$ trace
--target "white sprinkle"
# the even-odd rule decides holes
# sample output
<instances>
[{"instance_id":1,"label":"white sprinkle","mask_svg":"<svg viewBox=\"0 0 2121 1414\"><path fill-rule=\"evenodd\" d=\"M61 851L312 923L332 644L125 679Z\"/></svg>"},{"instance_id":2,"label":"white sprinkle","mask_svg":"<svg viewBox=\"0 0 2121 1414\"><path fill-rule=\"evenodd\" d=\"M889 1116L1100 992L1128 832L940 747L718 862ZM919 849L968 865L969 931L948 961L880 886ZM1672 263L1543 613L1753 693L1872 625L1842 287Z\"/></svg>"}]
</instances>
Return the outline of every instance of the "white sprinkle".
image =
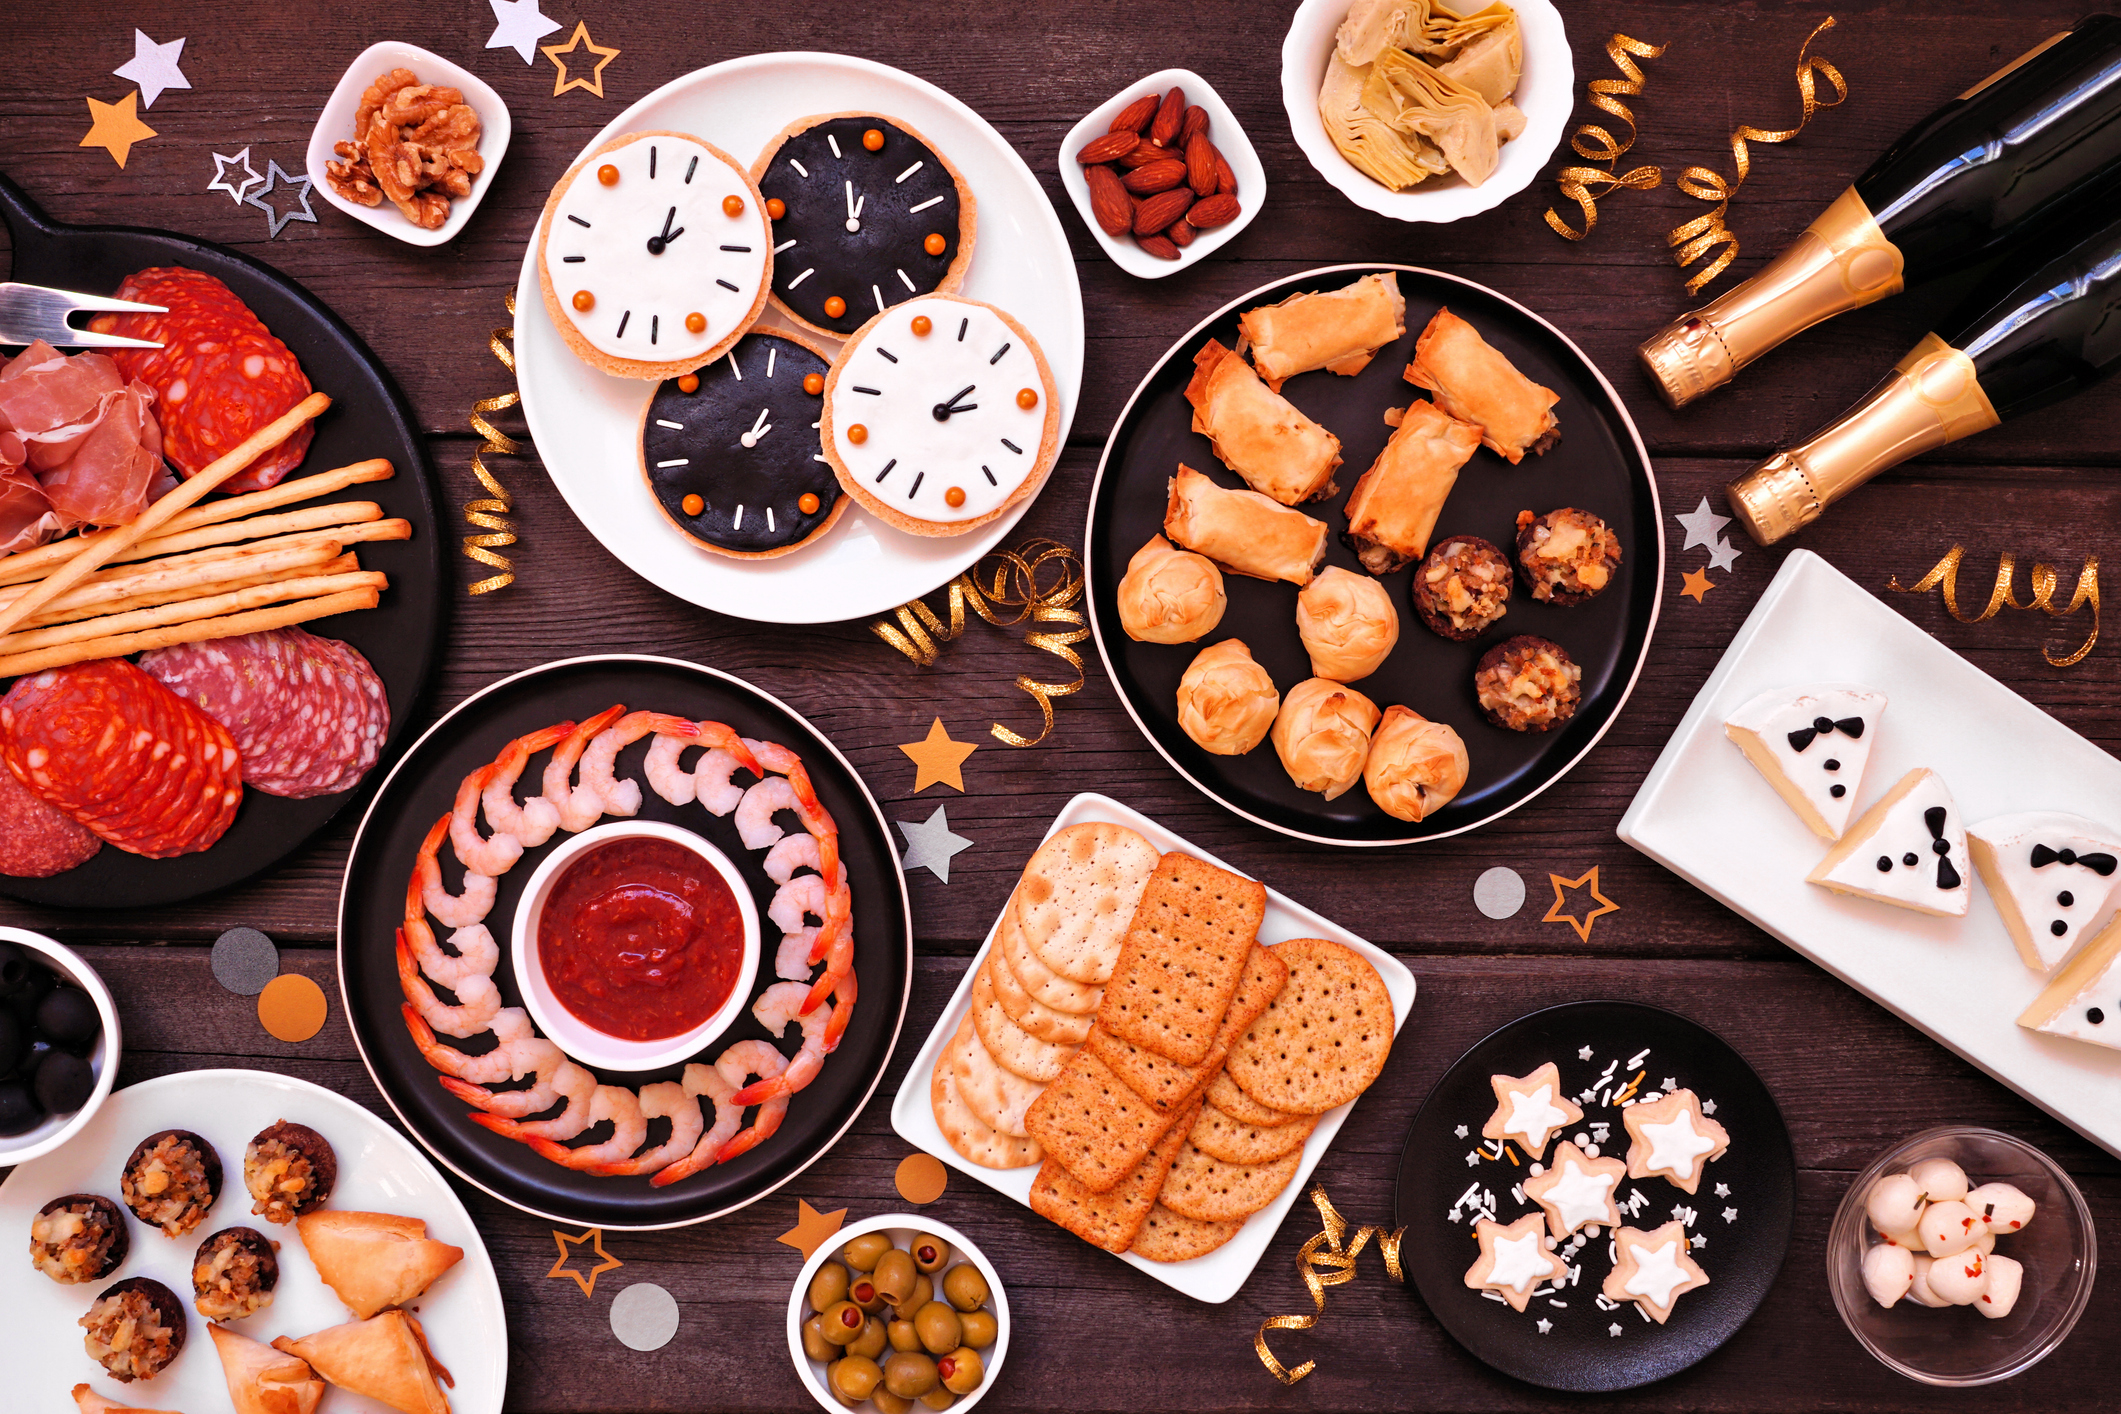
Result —
<instances>
[{"instance_id":1,"label":"white sprinkle","mask_svg":"<svg viewBox=\"0 0 2121 1414\"><path fill-rule=\"evenodd\" d=\"M1650 1048L1645 1048L1626 1062L1626 1067L1632 1070L1640 1066L1651 1052Z\"/></svg>"},{"instance_id":2,"label":"white sprinkle","mask_svg":"<svg viewBox=\"0 0 2121 1414\"><path fill-rule=\"evenodd\" d=\"M772 508L768 507L766 512L768 524L769 533L774 533L776 528L774 514Z\"/></svg>"},{"instance_id":3,"label":"white sprinkle","mask_svg":"<svg viewBox=\"0 0 2121 1414\"><path fill-rule=\"evenodd\" d=\"M916 214L944 200L943 195L938 195L909 208L909 214Z\"/></svg>"},{"instance_id":4,"label":"white sprinkle","mask_svg":"<svg viewBox=\"0 0 2121 1414\"><path fill-rule=\"evenodd\" d=\"M1612 1077L1616 1070L1618 1065L1617 1061L1609 1063L1598 1079L1602 1082Z\"/></svg>"},{"instance_id":5,"label":"white sprinkle","mask_svg":"<svg viewBox=\"0 0 2121 1414\"><path fill-rule=\"evenodd\" d=\"M813 454L813 460L821 462L829 461L827 457L821 454Z\"/></svg>"},{"instance_id":6,"label":"white sprinkle","mask_svg":"<svg viewBox=\"0 0 2121 1414\"><path fill-rule=\"evenodd\" d=\"M736 510L732 529L741 529L744 511L744 506L740 504Z\"/></svg>"},{"instance_id":7,"label":"white sprinkle","mask_svg":"<svg viewBox=\"0 0 2121 1414\"><path fill-rule=\"evenodd\" d=\"M925 163L918 161L894 178L895 184L902 183L908 178L920 170Z\"/></svg>"},{"instance_id":8,"label":"white sprinkle","mask_svg":"<svg viewBox=\"0 0 2121 1414\"><path fill-rule=\"evenodd\" d=\"M1543 1318L1537 1322L1537 1328L1540 1334L1544 1335L1550 1332L1552 1328L1552 1322Z\"/></svg>"},{"instance_id":9,"label":"white sprinkle","mask_svg":"<svg viewBox=\"0 0 2121 1414\"><path fill-rule=\"evenodd\" d=\"M918 293L917 287L910 277L900 268L897 273L902 281L910 292Z\"/></svg>"},{"instance_id":10,"label":"white sprinkle","mask_svg":"<svg viewBox=\"0 0 2121 1414\"><path fill-rule=\"evenodd\" d=\"M1714 1196L1721 1198L1730 1196L1730 1190L1728 1184L1719 1182L1715 1185Z\"/></svg>"},{"instance_id":11,"label":"white sprinkle","mask_svg":"<svg viewBox=\"0 0 2121 1414\"><path fill-rule=\"evenodd\" d=\"M1456 1137L1460 1138L1464 1138L1468 1137L1469 1131L1468 1126L1461 1124L1456 1127L1455 1132Z\"/></svg>"},{"instance_id":12,"label":"white sprinkle","mask_svg":"<svg viewBox=\"0 0 2121 1414\"><path fill-rule=\"evenodd\" d=\"M684 430L684 425L676 422L663 419L657 419L657 425L666 428L674 430Z\"/></svg>"},{"instance_id":13,"label":"white sprinkle","mask_svg":"<svg viewBox=\"0 0 2121 1414\"><path fill-rule=\"evenodd\" d=\"M1557 1298L1550 1298L1549 1305L1554 1308L1563 1309L1567 1309L1567 1303Z\"/></svg>"},{"instance_id":14,"label":"white sprinkle","mask_svg":"<svg viewBox=\"0 0 2121 1414\"><path fill-rule=\"evenodd\" d=\"M800 174L806 178L809 174L806 168L792 156L789 160L792 167Z\"/></svg>"},{"instance_id":15,"label":"white sprinkle","mask_svg":"<svg viewBox=\"0 0 2121 1414\"><path fill-rule=\"evenodd\" d=\"M1619 1304L1600 1294L1594 1297L1594 1303L1599 1309L1608 1311L1616 1309Z\"/></svg>"},{"instance_id":16,"label":"white sprinkle","mask_svg":"<svg viewBox=\"0 0 2121 1414\"><path fill-rule=\"evenodd\" d=\"M777 346L769 344L769 358L766 376L770 379L774 376L774 371L777 354Z\"/></svg>"},{"instance_id":17,"label":"white sprinkle","mask_svg":"<svg viewBox=\"0 0 2121 1414\"><path fill-rule=\"evenodd\" d=\"M1580 1132L1574 1136L1573 1141L1578 1148L1582 1148L1590 1142L1588 1134Z\"/></svg>"},{"instance_id":18,"label":"white sprinkle","mask_svg":"<svg viewBox=\"0 0 2121 1414\"><path fill-rule=\"evenodd\" d=\"M1701 1113L1705 1116L1714 1115L1716 1108L1716 1104L1714 1100L1705 1100L1700 1103L1700 1107Z\"/></svg>"},{"instance_id":19,"label":"white sprinkle","mask_svg":"<svg viewBox=\"0 0 2121 1414\"><path fill-rule=\"evenodd\" d=\"M1578 1053L1579 1059L1586 1061L1593 1059L1594 1052L1592 1047L1587 1044L1581 1048Z\"/></svg>"},{"instance_id":20,"label":"white sprinkle","mask_svg":"<svg viewBox=\"0 0 2121 1414\"><path fill-rule=\"evenodd\" d=\"M1616 1323L1609 1326L1609 1335L1613 1337L1617 1337L1621 1335L1623 1331L1622 1326Z\"/></svg>"},{"instance_id":21,"label":"white sprinkle","mask_svg":"<svg viewBox=\"0 0 2121 1414\"><path fill-rule=\"evenodd\" d=\"M807 268L789 282L788 288L792 290L798 286L814 272L814 268Z\"/></svg>"},{"instance_id":22,"label":"white sprinkle","mask_svg":"<svg viewBox=\"0 0 2121 1414\"><path fill-rule=\"evenodd\" d=\"M1500 1292L1492 1290L1483 1290L1481 1294L1484 1298L1499 1302L1504 1302L1507 1300Z\"/></svg>"},{"instance_id":23,"label":"white sprinkle","mask_svg":"<svg viewBox=\"0 0 2121 1414\"><path fill-rule=\"evenodd\" d=\"M1521 1185L1513 1185L1510 1191L1514 1202L1521 1204L1526 1201L1523 1189Z\"/></svg>"},{"instance_id":24,"label":"white sprinkle","mask_svg":"<svg viewBox=\"0 0 2121 1414\"><path fill-rule=\"evenodd\" d=\"M835 135L828 133L828 144L831 148L833 155L836 159L843 159L843 155L838 148Z\"/></svg>"},{"instance_id":25,"label":"white sprinkle","mask_svg":"<svg viewBox=\"0 0 2121 1414\"><path fill-rule=\"evenodd\" d=\"M821 420L819 421L814 421L811 425L814 430L821 428Z\"/></svg>"},{"instance_id":26,"label":"white sprinkle","mask_svg":"<svg viewBox=\"0 0 2121 1414\"><path fill-rule=\"evenodd\" d=\"M773 248L775 254L779 254L796 245L798 240L792 238L777 245Z\"/></svg>"},{"instance_id":27,"label":"white sprinkle","mask_svg":"<svg viewBox=\"0 0 2121 1414\"><path fill-rule=\"evenodd\" d=\"M742 374L737 362L733 348L728 356L728 360L731 366L733 374L738 381L742 381Z\"/></svg>"},{"instance_id":28,"label":"white sprinkle","mask_svg":"<svg viewBox=\"0 0 2121 1414\"><path fill-rule=\"evenodd\" d=\"M1738 1210L1734 1207L1728 1207L1722 1211L1723 1220L1728 1224L1735 1222L1738 1215Z\"/></svg>"},{"instance_id":29,"label":"white sprinkle","mask_svg":"<svg viewBox=\"0 0 2121 1414\"><path fill-rule=\"evenodd\" d=\"M880 286L872 283L872 294L875 299L880 313L884 312L887 306L881 293Z\"/></svg>"},{"instance_id":30,"label":"white sprinkle","mask_svg":"<svg viewBox=\"0 0 2121 1414\"><path fill-rule=\"evenodd\" d=\"M657 465L659 469L689 465L689 458L678 458L669 460L659 461Z\"/></svg>"},{"instance_id":31,"label":"white sprinkle","mask_svg":"<svg viewBox=\"0 0 2121 1414\"><path fill-rule=\"evenodd\" d=\"M1645 1307L1641 1304L1637 1303L1635 1308L1645 1323L1651 1323L1653 1319Z\"/></svg>"}]
</instances>

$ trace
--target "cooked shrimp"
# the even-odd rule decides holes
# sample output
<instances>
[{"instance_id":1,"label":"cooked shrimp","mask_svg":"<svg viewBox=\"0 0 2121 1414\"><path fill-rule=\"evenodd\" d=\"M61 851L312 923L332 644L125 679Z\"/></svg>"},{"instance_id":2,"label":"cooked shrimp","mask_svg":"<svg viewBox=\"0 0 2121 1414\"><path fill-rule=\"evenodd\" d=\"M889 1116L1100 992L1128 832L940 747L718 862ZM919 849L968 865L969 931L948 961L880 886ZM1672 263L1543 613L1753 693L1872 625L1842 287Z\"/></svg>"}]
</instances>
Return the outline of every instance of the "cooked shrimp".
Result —
<instances>
[{"instance_id":1,"label":"cooked shrimp","mask_svg":"<svg viewBox=\"0 0 2121 1414\"><path fill-rule=\"evenodd\" d=\"M684 751L697 744L689 735L681 736L671 733L658 733L644 758L643 775L654 790L671 805L682 806L696 800L697 788L693 773L682 766L681 759Z\"/></svg>"},{"instance_id":2,"label":"cooked shrimp","mask_svg":"<svg viewBox=\"0 0 2121 1414\"><path fill-rule=\"evenodd\" d=\"M769 850L763 862L764 871L778 884L787 884L795 875L796 870L806 867L823 874L818 838L807 833L786 835ZM843 864L837 868L839 886L846 887L846 872Z\"/></svg>"},{"instance_id":3,"label":"cooked shrimp","mask_svg":"<svg viewBox=\"0 0 2121 1414\"><path fill-rule=\"evenodd\" d=\"M836 824L819 800L799 757L793 751L776 743L746 739L741 742L765 769L785 777L794 789L798 803L795 808L810 834L820 837L837 834Z\"/></svg>"},{"instance_id":4,"label":"cooked shrimp","mask_svg":"<svg viewBox=\"0 0 2121 1414\"><path fill-rule=\"evenodd\" d=\"M629 713L592 739L580 759L580 789L593 790L603 802L603 813L625 817L637 816L642 798L640 784L630 779L620 780L615 777L615 759L619 751L651 733L676 735L689 742L695 734L695 723L666 713L638 711Z\"/></svg>"},{"instance_id":5,"label":"cooked shrimp","mask_svg":"<svg viewBox=\"0 0 2121 1414\"><path fill-rule=\"evenodd\" d=\"M810 961L810 955L818 928L807 927L784 935L776 953L775 964L776 977L793 982L806 983L810 981L813 965Z\"/></svg>"},{"instance_id":6,"label":"cooked shrimp","mask_svg":"<svg viewBox=\"0 0 2121 1414\"><path fill-rule=\"evenodd\" d=\"M685 1066L681 1085L688 1097L706 1096L714 1105L716 1122L698 1137L690 1153L656 1173L650 1180L652 1187L667 1186L712 1166L722 1150L742 1127L744 1108L731 1102L737 1089L713 1066L693 1062Z\"/></svg>"},{"instance_id":7,"label":"cooked shrimp","mask_svg":"<svg viewBox=\"0 0 2121 1414\"><path fill-rule=\"evenodd\" d=\"M782 839L786 831L771 818L781 810L800 812L800 803L793 785L785 777L770 776L746 790L735 812L735 822L744 846L753 850L765 849Z\"/></svg>"},{"instance_id":8,"label":"cooked shrimp","mask_svg":"<svg viewBox=\"0 0 2121 1414\"><path fill-rule=\"evenodd\" d=\"M678 1081L665 1081L642 1086L639 1092L639 1110L644 1119L667 1118L671 1121L671 1132L665 1142L634 1157L620 1162L591 1166L588 1171L604 1176L629 1176L655 1172L684 1159L693 1151L706 1125L696 1094L689 1091Z\"/></svg>"},{"instance_id":9,"label":"cooked shrimp","mask_svg":"<svg viewBox=\"0 0 2121 1414\"><path fill-rule=\"evenodd\" d=\"M564 741L575 729L576 724L569 720L516 739L503 749L490 768L481 797L486 819L494 832L512 835L526 850L544 844L559 827L559 810L540 794L518 803L513 792L530 756Z\"/></svg>"},{"instance_id":10,"label":"cooked shrimp","mask_svg":"<svg viewBox=\"0 0 2121 1414\"><path fill-rule=\"evenodd\" d=\"M506 873L520 857L524 847L514 835L499 830L485 838L477 832L481 794L494 772L493 764L468 774L460 785L454 804L449 835L452 848L468 873L496 876Z\"/></svg>"},{"instance_id":11,"label":"cooked shrimp","mask_svg":"<svg viewBox=\"0 0 2121 1414\"><path fill-rule=\"evenodd\" d=\"M430 830L416 854L413 879L420 891L421 907L430 912L446 926L456 928L480 923L490 910L495 899L497 884L493 877L467 869L464 874L463 891L460 895L450 895L443 880L438 858L439 845L453 832L454 814L442 816ZM413 904L408 901L408 917L413 916Z\"/></svg>"},{"instance_id":12,"label":"cooked shrimp","mask_svg":"<svg viewBox=\"0 0 2121 1414\"><path fill-rule=\"evenodd\" d=\"M627 1161L644 1142L647 1127L639 1097L634 1090L622 1086L598 1085L589 1104L587 1129L609 1120L615 1125L612 1136L608 1140L573 1148L548 1138L530 1137L527 1142L544 1158L571 1169L586 1170Z\"/></svg>"},{"instance_id":13,"label":"cooked shrimp","mask_svg":"<svg viewBox=\"0 0 2121 1414\"><path fill-rule=\"evenodd\" d=\"M782 884L769 905L768 918L785 934L803 929L805 917L815 917L821 925L826 917L828 890L822 876L805 873Z\"/></svg>"},{"instance_id":14,"label":"cooked shrimp","mask_svg":"<svg viewBox=\"0 0 2121 1414\"><path fill-rule=\"evenodd\" d=\"M857 978L851 966L838 983L833 994L834 1004L825 1032L825 1049L828 1054L837 1049L851 1018L858 991Z\"/></svg>"},{"instance_id":15,"label":"cooked shrimp","mask_svg":"<svg viewBox=\"0 0 2121 1414\"><path fill-rule=\"evenodd\" d=\"M715 1064L723 1079L736 1088L754 1074L766 1082L776 1079L789 1067L781 1053L765 1041L753 1039L738 1042L723 1053ZM716 1163L729 1162L758 1145L778 1130L788 1106L788 1097L781 1093L762 1102L751 1126L737 1133L716 1156ZM740 1089L730 1103L742 1105Z\"/></svg>"},{"instance_id":16,"label":"cooked shrimp","mask_svg":"<svg viewBox=\"0 0 2121 1414\"><path fill-rule=\"evenodd\" d=\"M819 1009L802 1015L810 990L800 982L782 981L767 987L751 1008L756 1020L777 1038L783 1034L790 1020L798 1020L803 1032L803 1044L794 1060L777 1076L765 1079L738 1093L737 1102L747 1104L763 1103L775 1097L792 1095L807 1086L821 1070L827 1050L826 1039L828 1015Z\"/></svg>"},{"instance_id":17,"label":"cooked shrimp","mask_svg":"<svg viewBox=\"0 0 2121 1414\"><path fill-rule=\"evenodd\" d=\"M740 804L746 788L733 784L731 777L738 769L748 769L733 753L725 749L715 748L709 750L697 763L694 770L695 799L716 817L726 816Z\"/></svg>"},{"instance_id":18,"label":"cooked shrimp","mask_svg":"<svg viewBox=\"0 0 2121 1414\"><path fill-rule=\"evenodd\" d=\"M475 1056L441 1043L413 1005L405 1002L400 1008L415 1045L431 1066L447 1075L471 1084L486 1085L517 1080L534 1073L544 1078L557 1068L564 1056L553 1043L536 1036L528 1014L520 1008L503 1008L495 1015L491 1029L498 1043L492 1050Z\"/></svg>"},{"instance_id":19,"label":"cooked shrimp","mask_svg":"<svg viewBox=\"0 0 2121 1414\"><path fill-rule=\"evenodd\" d=\"M421 974L421 965L407 936L409 929L425 936L425 946L442 957L423 921L416 925L408 922L396 934L396 958L403 996L435 1031L463 1039L488 1030L500 1009L500 996L489 975L470 970L462 976L460 985L449 985L459 998L457 1005L442 1004Z\"/></svg>"},{"instance_id":20,"label":"cooked shrimp","mask_svg":"<svg viewBox=\"0 0 2121 1414\"><path fill-rule=\"evenodd\" d=\"M595 738L625 714L624 704L618 704L581 723L564 739L555 745L543 776L542 795L557 811L560 828L576 833L593 826L605 811L603 796L587 782L580 786L571 784L575 766Z\"/></svg>"},{"instance_id":21,"label":"cooked shrimp","mask_svg":"<svg viewBox=\"0 0 2121 1414\"><path fill-rule=\"evenodd\" d=\"M593 1097L600 1087L594 1075L574 1062L563 1060L549 1079L522 1091L492 1091L444 1076L440 1081L451 1094L479 1108L469 1119L501 1136L524 1141L537 1138L561 1141L575 1137L589 1127ZM562 1114L546 1120L524 1120L520 1117L539 1113L561 1098L567 1102Z\"/></svg>"}]
</instances>

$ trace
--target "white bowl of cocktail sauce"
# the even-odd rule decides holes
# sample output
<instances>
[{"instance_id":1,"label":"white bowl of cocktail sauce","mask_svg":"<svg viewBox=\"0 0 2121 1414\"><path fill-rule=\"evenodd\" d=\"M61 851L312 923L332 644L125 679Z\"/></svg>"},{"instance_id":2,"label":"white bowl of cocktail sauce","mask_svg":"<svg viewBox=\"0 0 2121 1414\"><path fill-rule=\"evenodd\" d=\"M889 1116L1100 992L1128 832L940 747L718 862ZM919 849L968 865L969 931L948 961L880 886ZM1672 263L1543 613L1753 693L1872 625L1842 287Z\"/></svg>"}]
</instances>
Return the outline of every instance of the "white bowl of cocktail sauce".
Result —
<instances>
[{"instance_id":1,"label":"white bowl of cocktail sauce","mask_svg":"<svg viewBox=\"0 0 2121 1414\"><path fill-rule=\"evenodd\" d=\"M651 821L619 821L596 826L565 841L542 861L529 880L513 924L512 959L520 992L540 1031L576 1061L592 1067L624 1071L658 1070L689 1059L727 1030L748 1003L760 959L760 919L749 885L723 851L687 829Z\"/></svg>"}]
</instances>

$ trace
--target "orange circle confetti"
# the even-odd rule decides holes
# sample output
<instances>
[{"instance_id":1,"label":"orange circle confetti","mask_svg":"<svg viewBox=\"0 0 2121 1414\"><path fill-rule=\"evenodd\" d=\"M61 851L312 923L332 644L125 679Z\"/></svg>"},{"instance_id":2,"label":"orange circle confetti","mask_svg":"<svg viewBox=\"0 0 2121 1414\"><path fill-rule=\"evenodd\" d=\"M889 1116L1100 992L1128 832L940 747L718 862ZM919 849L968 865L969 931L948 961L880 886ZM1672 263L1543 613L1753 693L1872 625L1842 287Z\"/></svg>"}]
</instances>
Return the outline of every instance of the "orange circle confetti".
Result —
<instances>
[{"instance_id":1,"label":"orange circle confetti","mask_svg":"<svg viewBox=\"0 0 2121 1414\"><path fill-rule=\"evenodd\" d=\"M801 513L807 515L816 513L820 507L821 503L819 498L815 493L805 492L799 497L798 506Z\"/></svg>"},{"instance_id":2,"label":"orange circle confetti","mask_svg":"<svg viewBox=\"0 0 2121 1414\"><path fill-rule=\"evenodd\" d=\"M856 445L861 445L865 443L868 437L868 431L864 425L858 423L850 425L846 432L849 443Z\"/></svg>"},{"instance_id":3,"label":"orange circle confetti","mask_svg":"<svg viewBox=\"0 0 2121 1414\"><path fill-rule=\"evenodd\" d=\"M928 1153L914 1153L903 1159L896 1171L895 1180L898 1192L905 1201L917 1205L926 1205L939 1199L947 1189L948 1171L941 1161Z\"/></svg>"},{"instance_id":4,"label":"orange circle confetti","mask_svg":"<svg viewBox=\"0 0 2121 1414\"><path fill-rule=\"evenodd\" d=\"M689 516L699 516L704 510L705 506L704 499L698 494L688 494L682 498L681 507L683 513Z\"/></svg>"},{"instance_id":5,"label":"orange circle confetti","mask_svg":"<svg viewBox=\"0 0 2121 1414\"><path fill-rule=\"evenodd\" d=\"M1022 388L1015 397L1019 407L1028 410L1036 407L1039 400L1038 392L1030 388Z\"/></svg>"},{"instance_id":6,"label":"orange circle confetti","mask_svg":"<svg viewBox=\"0 0 2121 1414\"><path fill-rule=\"evenodd\" d=\"M952 486L946 491L945 498L946 504L953 509L962 507L966 499L966 494L961 487Z\"/></svg>"},{"instance_id":7,"label":"orange circle confetti","mask_svg":"<svg viewBox=\"0 0 2121 1414\"><path fill-rule=\"evenodd\" d=\"M291 1043L307 1042L321 1030L327 1015L327 1000L321 987L309 977L296 973L285 973L275 978L258 996L258 1013L261 1024L274 1038Z\"/></svg>"}]
</instances>

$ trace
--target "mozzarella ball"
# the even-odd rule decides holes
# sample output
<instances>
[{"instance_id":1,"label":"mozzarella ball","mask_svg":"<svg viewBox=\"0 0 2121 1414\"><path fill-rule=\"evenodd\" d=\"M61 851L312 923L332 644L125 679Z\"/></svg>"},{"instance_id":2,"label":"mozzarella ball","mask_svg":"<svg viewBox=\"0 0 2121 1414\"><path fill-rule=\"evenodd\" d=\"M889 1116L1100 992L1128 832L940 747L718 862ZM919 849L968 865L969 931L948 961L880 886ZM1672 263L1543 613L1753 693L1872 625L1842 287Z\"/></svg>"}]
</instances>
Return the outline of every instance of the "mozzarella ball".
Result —
<instances>
[{"instance_id":1,"label":"mozzarella ball","mask_svg":"<svg viewBox=\"0 0 2121 1414\"><path fill-rule=\"evenodd\" d=\"M1862 1273L1865 1285L1872 1298L1882 1307L1892 1307L1908 1294L1914 1279L1914 1255L1905 1248L1888 1243L1880 1243L1870 1247L1864 1255Z\"/></svg>"},{"instance_id":2,"label":"mozzarella ball","mask_svg":"<svg viewBox=\"0 0 2121 1414\"><path fill-rule=\"evenodd\" d=\"M1929 1287L1933 1294L1953 1305L1966 1305L1972 1303L1985 1291L1988 1279L1988 1256L1969 1251L1948 1258L1940 1257L1933 1262L1928 1273Z\"/></svg>"},{"instance_id":3,"label":"mozzarella ball","mask_svg":"<svg viewBox=\"0 0 2121 1414\"><path fill-rule=\"evenodd\" d=\"M1986 1259L1988 1274L1986 1288L1973 1304L1988 1318L1997 1319L2007 1316L2014 1306L2022 1287L2023 1265L2008 1257L1994 1256Z\"/></svg>"},{"instance_id":4,"label":"mozzarella ball","mask_svg":"<svg viewBox=\"0 0 2121 1414\"><path fill-rule=\"evenodd\" d=\"M1887 1234L1906 1231L1915 1227L1922 1214L1924 1204L1919 1188L1908 1174L1885 1175L1874 1183L1866 1201L1866 1212L1875 1230Z\"/></svg>"},{"instance_id":5,"label":"mozzarella ball","mask_svg":"<svg viewBox=\"0 0 2121 1414\"><path fill-rule=\"evenodd\" d=\"M1948 1200L1930 1204L1925 1210L1917 1226L1925 1249L1932 1255L1941 1259L1969 1249L1988 1228L1982 1219L1962 1201Z\"/></svg>"},{"instance_id":6,"label":"mozzarella ball","mask_svg":"<svg viewBox=\"0 0 2121 1414\"><path fill-rule=\"evenodd\" d=\"M1928 1202L1964 1200L1969 1190L1969 1181L1963 1169L1953 1161L1941 1157L1920 1161L1911 1167L1909 1175Z\"/></svg>"},{"instance_id":7,"label":"mozzarella ball","mask_svg":"<svg viewBox=\"0 0 2121 1414\"><path fill-rule=\"evenodd\" d=\"M1922 1237L1916 1228L1912 1227L1905 1231L1883 1232L1878 1235L1884 1240L1907 1249L1914 1253L1921 1253L1926 1250Z\"/></svg>"},{"instance_id":8,"label":"mozzarella ball","mask_svg":"<svg viewBox=\"0 0 2121 1414\"><path fill-rule=\"evenodd\" d=\"M1913 1258L1913 1271L1909 1295L1909 1299L1925 1307L1939 1308L1951 1304L1932 1292L1929 1283L1929 1274L1935 1260L1927 1255L1916 1254Z\"/></svg>"},{"instance_id":9,"label":"mozzarella ball","mask_svg":"<svg viewBox=\"0 0 2121 1414\"><path fill-rule=\"evenodd\" d=\"M1983 1216L1990 1230L2006 1235L2023 1229L2033 1218L2036 1206L2032 1199L2016 1187L2007 1183L1993 1182L1984 1184L1970 1192L1965 1201L1974 1212Z\"/></svg>"}]
</instances>

